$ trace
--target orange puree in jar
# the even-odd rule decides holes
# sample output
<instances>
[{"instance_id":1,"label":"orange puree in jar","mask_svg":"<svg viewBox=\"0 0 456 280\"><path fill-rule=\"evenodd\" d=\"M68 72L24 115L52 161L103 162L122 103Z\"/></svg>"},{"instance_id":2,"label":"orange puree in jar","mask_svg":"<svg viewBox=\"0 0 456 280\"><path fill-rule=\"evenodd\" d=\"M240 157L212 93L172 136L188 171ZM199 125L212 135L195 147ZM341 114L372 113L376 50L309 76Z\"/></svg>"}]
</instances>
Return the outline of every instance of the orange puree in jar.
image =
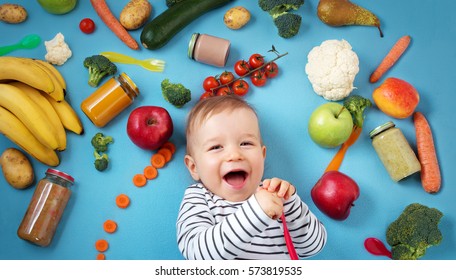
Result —
<instances>
[{"instance_id":1,"label":"orange puree in jar","mask_svg":"<svg viewBox=\"0 0 456 280\"><path fill-rule=\"evenodd\" d=\"M116 116L129 106L139 94L139 91L135 83L125 73L121 73L117 78L112 78L99 87L96 91L81 103L81 109L94 124L98 127L103 127Z\"/></svg>"}]
</instances>

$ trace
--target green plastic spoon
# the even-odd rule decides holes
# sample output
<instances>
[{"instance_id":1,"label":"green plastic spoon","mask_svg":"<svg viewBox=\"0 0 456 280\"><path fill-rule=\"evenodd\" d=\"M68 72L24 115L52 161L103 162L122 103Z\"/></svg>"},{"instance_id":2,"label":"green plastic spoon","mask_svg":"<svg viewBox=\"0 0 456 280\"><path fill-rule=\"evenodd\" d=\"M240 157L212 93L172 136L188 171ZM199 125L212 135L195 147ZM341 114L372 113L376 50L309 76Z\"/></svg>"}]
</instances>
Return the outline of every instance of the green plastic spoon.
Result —
<instances>
[{"instance_id":1,"label":"green plastic spoon","mask_svg":"<svg viewBox=\"0 0 456 280\"><path fill-rule=\"evenodd\" d=\"M22 49L32 49L36 47L41 43L41 37L35 34L31 34L26 36L25 36L19 43L12 45L0 47L0 56L2 56L11 52L15 50Z\"/></svg>"}]
</instances>

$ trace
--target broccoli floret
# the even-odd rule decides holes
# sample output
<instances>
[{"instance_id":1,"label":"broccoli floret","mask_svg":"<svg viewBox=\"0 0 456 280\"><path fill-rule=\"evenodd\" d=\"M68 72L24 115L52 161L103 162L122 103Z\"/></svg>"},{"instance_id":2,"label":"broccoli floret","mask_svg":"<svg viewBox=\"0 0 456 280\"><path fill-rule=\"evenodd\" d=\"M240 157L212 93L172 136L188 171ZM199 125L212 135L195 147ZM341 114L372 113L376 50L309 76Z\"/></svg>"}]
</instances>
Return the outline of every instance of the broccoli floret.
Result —
<instances>
[{"instance_id":1,"label":"broccoli floret","mask_svg":"<svg viewBox=\"0 0 456 280\"><path fill-rule=\"evenodd\" d=\"M277 17L273 20L278 30L279 37L280 36L284 38L290 38L296 35L299 31L301 25L302 17L299 15L291 13L283 13Z\"/></svg>"},{"instance_id":2,"label":"broccoli floret","mask_svg":"<svg viewBox=\"0 0 456 280\"><path fill-rule=\"evenodd\" d=\"M107 169L109 161L108 155L106 153L102 153L101 155L96 151L94 151L95 160L94 162L95 168L99 171L103 171L106 169Z\"/></svg>"},{"instance_id":3,"label":"broccoli floret","mask_svg":"<svg viewBox=\"0 0 456 280\"><path fill-rule=\"evenodd\" d=\"M83 65L88 68L89 74L88 84L93 87L97 87L102 78L108 75L114 75L117 71L117 66L113 63L106 57L102 55L93 55L84 59Z\"/></svg>"},{"instance_id":4,"label":"broccoli floret","mask_svg":"<svg viewBox=\"0 0 456 280\"><path fill-rule=\"evenodd\" d=\"M191 99L191 91L184 86L180 83L171 83L168 79L164 79L161 83L162 94L165 100L167 101L173 105L178 108L180 108L190 101Z\"/></svg>"},{"instance_id":5,"label":"broccoli floret","mask_svg":"<svg viewBox=\"0 0 456 280\"><path fill-rule=\"evenodd\" d=\"M108 144L113 143L114 139L110 136L106 136L102 133L98 132L92 137L91 142L92 146L94 147L97 152L106 152L108 148Z\"/></svg>"},{"instance_id":6,"label":"broccoli floret","mask_svg":"<svg viewBox=\"0 0 456 280\"><path fill-rule=\"evenodd\" d=\"M438 226L439 222L443 216L442 212L435 208L430 208L418 203L413 203L408 205L397 219L388 226L386 234L386 239L389 245L392 246L392 258L402 260L415 260L424 256L426 252L426 249L432 246L439 245L443 238Z\"/></svg>"},{"instance_id":7,"label":"broccoli floret","mask_svg":"<svg viewBox=\"0 0 456 280\"><path fill-rule=\"evenodd\" d=\"M364 115L364 110L367 108L372 106L372 102L368 99L358 95L351 95L344 100L343 105L352 115L353 117L354 125L355 125L361 128L363 127Z\"/></svg>"},{"instance_id":8,"label":"broccoli floret","mask_svg":"<svg viewBox=\"0 0 456 280\"><path fill-rule=\"evenodd\" d=\"M272 17L274 23L278 30L279 36L286 38L290 38L296 35L299 31L301 25L302 17L298 15L291 12L298 9L304 4L304 0L259 0L258 3L261 9L269 13Z\"/></svg>"},{"instance_id":9,"label":"broccoli floret","mask_svg":"<svg viewBox=\"0 0 456 280\"><path fill-rule=\"evenodd\" d=\"M271 15L278 14L289 11L290 10L296 10L304 4L304 0L259 0L258 3L261 9L270 13Z\"/></svg>"}]
</instances>

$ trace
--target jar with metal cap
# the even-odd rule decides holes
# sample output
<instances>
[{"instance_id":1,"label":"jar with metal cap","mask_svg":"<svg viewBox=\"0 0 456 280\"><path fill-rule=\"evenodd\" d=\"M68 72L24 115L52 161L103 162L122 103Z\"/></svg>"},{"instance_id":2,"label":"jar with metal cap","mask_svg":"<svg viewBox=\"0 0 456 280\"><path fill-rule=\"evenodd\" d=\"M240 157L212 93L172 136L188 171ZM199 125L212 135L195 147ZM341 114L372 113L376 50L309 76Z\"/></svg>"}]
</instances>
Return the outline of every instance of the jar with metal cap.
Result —
<instances>
[{"instance_id":1,"label":"jar with metal cap","mask_svg":"<svg viewBox=\"0 0 456 280\"><path fill-rule=\"evenodd\" d=\"M17 234L20 238L43 247L48 246L51 242L71 195L70 187L74 184L74 178L65 173L58 170L49 168L46 172L44 178L39 181L23 219L18 229Z\"/></svg>"},{"instance_id":2,"label":"jar with metal cap","mask_svg":"<svg viewBox=\"0 0 456 280\"><path fill-rule=\"evenodd\" d=\"M136 85L127 74L122 73L117 77L112 77L103 84L87 98L81 103L81 109L92 122L98 127L103 127L132 103L139 94L139 90Z\"/></svg>"},{"instance_id":3,"label":"jar with metal cap","mask_svg":"<svg viewBox=\"0 0 456 280\"><path fill-rule=\"evenodd\" d=\"M372 144L381 161L392 179L397 182L421 170L421 165L410 145L400 129L396 127L393 122L390 121L373 129L370 133L370 137L372 140Z\"/></svg>"},{"instance_id":4,"label":"jar with metal cap","mask_svg":"<svg viewBox=\"0 0 456 280\"><path fill-rule=\"evenodd\" d=\"M230 50L230 41L225 39L205 34L194 33L191 38L188 48L188 57L196 61L215 66L220 67L224 67L228 58Z\"/></svg>"}]
</instances>

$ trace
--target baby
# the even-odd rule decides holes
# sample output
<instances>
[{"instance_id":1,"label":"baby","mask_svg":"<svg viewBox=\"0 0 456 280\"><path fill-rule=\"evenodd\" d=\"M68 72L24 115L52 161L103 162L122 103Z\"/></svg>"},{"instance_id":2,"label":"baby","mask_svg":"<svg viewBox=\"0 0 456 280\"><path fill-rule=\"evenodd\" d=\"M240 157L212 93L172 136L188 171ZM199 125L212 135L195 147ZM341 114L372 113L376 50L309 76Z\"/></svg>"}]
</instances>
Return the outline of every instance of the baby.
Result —
<instances>
[{"instance_id":1,"label":"baby","mask_svg":"<svg viewBox=\"0 0 456 280\"><path fill-rule=\"evenodd\" d=\"M263 179L266 150L261 137L258 118L253 108L241 98L233 95L211 97L198 102L188 115L186 136L187 140L187 154L184 159L186 167L196 183L187 188L182 201L177 221L177 239L179 248L185 259L290 259L284 238L282 223L280 218L283 212L298 255L303 258L317 254L326 244L326 232L325 228L298 196L295 187L287 181L277 178Z\"/></svg>"}]
</instances>

